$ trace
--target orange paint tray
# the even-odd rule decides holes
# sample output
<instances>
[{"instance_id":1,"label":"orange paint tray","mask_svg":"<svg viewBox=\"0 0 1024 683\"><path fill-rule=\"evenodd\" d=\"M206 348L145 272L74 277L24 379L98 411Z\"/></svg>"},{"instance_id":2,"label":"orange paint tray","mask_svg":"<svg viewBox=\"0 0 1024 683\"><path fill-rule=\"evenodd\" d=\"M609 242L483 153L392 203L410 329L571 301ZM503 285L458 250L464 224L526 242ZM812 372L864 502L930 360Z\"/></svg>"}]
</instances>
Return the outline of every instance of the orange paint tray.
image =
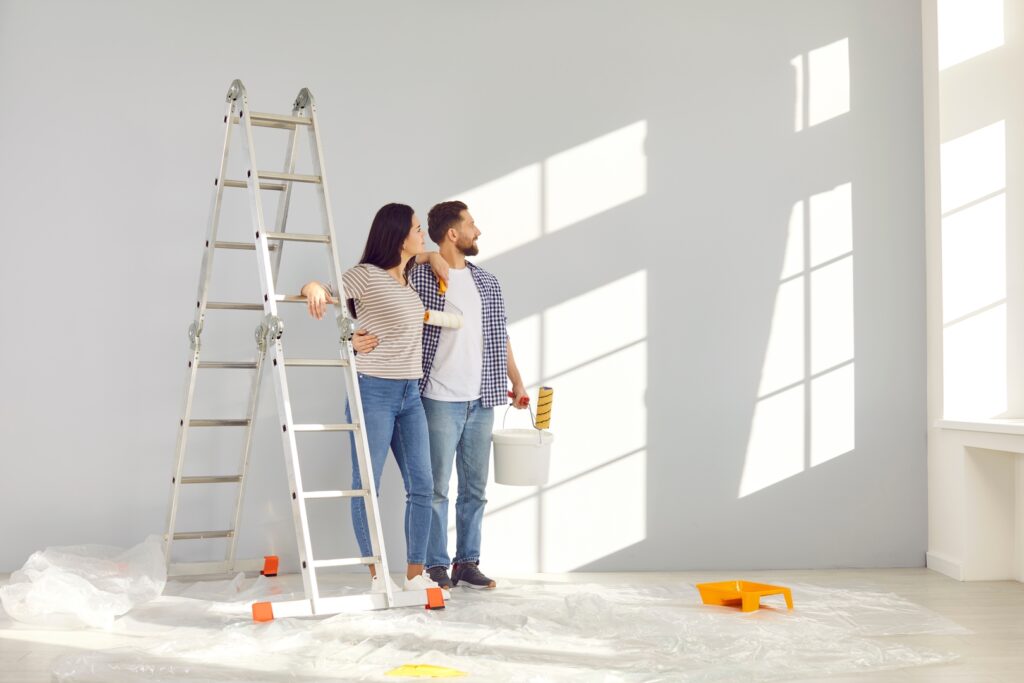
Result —
<instances>
[{"instance_id":1,"label":"orange paint tray","mask_svg":"<svg viewBox=\"0 0 1024 683\"><path fill-rule=\"evenodd\" d=\"M704 604L709 605L738 606L745 612L755 611L760 608L760 599L765 596L774 595L783 595L789 609L793 609L793 602L790 589L785 587L738 580L732 581L696 584Z\"/></svg>"}]
</instances>

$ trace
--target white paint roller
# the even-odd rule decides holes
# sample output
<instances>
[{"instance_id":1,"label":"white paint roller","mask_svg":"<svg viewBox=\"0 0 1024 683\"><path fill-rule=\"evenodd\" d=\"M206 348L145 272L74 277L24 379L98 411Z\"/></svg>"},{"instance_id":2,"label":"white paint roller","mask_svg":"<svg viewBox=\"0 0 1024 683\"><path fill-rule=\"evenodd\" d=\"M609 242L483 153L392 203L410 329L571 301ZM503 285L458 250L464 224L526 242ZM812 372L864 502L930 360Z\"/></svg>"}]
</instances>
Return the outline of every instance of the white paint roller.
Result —
<instances>
[{"instance_id":1,"label":"white paint roller","mask_svg":"<svg viewBox=\"0 0 1024 683\"><path fill-rule=\"evenodd\" d=\"M446 328L450 328L457 329L462 327L462 316L454 313L450 313L427 309L424 314L424 320L425 324Z\"/></svg>"}]
</instances>

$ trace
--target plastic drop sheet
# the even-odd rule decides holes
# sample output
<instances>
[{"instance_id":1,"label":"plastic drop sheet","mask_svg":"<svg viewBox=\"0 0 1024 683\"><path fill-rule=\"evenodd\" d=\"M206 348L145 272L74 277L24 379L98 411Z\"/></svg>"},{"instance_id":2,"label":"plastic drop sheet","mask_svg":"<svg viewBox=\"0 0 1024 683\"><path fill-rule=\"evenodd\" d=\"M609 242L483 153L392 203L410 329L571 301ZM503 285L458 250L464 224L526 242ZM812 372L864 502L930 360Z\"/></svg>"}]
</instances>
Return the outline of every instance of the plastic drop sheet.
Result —
<instances>
[{"instance_id":1,"label":"plastic drop sheet","mask_svg":"<svg viewBox=\"0 0 1024 683\"><path fill-rule=\"evenodd\" d=\"M460 680L525 682L560 681L638 682L643 681L774 681L903 668L951 661L953 655L909 645L898 636L963 634L968 632L947 619L891 593L793 585L796 609L768 608L746 614L732 608L703 606L693 585L679 581L643 586L503 581L495 592L455 589L446 609L434 611L412 608L338 615L319 619L281 619L261 624L252 622L248 606L254 599L294 599L295 577L247 580L240 576L233 580L189 585L172 582L162 598L140 606L118 621L113 630L137 636L139 646L58 659L53 673L55 681L120 683L180 681L396 681L385 673L406 663L449 667L469 674ZM341 575L336 585L321 589L341 593L366 589L361 576Z\"/></svg>"},{"instance_id":2,"label":"plastic drop sheet","mask_svg":"<svg viewBox=\"0 0 1024 683\"><path fill-rule=\"evenodd\" d=\"M166 571L160 536L151 536L145 541L129 549L98 545L52 547L33 553L22 568L12 574L9 582L0 588L0 602L11 618L30 625L53 628L111 628L116 617L125 614L135 607L161 595L166 582Z\"/></svg>"}]
</instances>

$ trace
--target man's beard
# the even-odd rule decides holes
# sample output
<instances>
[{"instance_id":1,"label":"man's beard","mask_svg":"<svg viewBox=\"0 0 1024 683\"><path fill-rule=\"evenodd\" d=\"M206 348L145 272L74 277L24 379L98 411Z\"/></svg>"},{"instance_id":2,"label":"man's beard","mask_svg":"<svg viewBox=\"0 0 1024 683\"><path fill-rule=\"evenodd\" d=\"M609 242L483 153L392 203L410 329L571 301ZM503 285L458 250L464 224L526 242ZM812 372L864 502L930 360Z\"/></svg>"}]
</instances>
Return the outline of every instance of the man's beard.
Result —
<instances>
[{"instance_id":1,"label":"man's beard","mask_svg":"<svg viewBox=\"0 0 1024 683\"><path fill-rule=\"evenodd\" d=\"M477 255L479 251L477 246L474 241L470 241L465 245L458 245L461 253L465 256L473 256Z\"/></svg>"}]
</instances>

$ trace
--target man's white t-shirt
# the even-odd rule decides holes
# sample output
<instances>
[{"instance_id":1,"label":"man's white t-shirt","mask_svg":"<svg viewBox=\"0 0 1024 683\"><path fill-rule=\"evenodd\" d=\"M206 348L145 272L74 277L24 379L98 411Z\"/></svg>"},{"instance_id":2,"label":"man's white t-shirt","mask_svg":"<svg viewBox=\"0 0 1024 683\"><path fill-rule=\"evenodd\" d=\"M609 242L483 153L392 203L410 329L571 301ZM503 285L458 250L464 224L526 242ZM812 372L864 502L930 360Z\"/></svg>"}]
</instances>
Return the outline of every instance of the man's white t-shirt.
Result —
<instances>
[{"instance_id":1,"label":"man's white t-shirt","mask_svg":"<svg viewBox=\"0 0 1024 683\"><path fill-rule=\"evenodd\" d=\"M445 312L462 315L462 327L457 329L442 328L428 381L423 391L423 396L435 400L454 402L472 401L481 398L483 357L482 302L470 269L466 267L459 269L450 268L447 290L445 296Z\"/></svg>"}]
</instances>

